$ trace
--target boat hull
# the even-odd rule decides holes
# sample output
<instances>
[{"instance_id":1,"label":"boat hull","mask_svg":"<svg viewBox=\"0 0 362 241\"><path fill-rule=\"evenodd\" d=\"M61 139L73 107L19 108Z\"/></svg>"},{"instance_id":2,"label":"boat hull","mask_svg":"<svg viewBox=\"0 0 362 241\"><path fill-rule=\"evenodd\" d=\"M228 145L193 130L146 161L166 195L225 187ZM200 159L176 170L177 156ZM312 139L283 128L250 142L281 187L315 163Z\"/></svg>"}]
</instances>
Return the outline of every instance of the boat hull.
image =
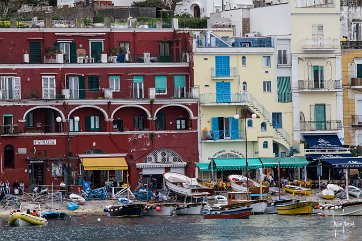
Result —
<instances>
[{"instance_id":1,"label":"boat hull","mask_svg":"<svg viewBox=\"0 0 362 241\"><path fill-rule=\"evenodd\" d=\"M250 206L251 209L252 207L252 213L255 214L264 214L267 206L267 203L265 202L258 202L256 203L252 203Z\"/></svg>"},{"instance_id":2,"label":"boat hull","mask_svg":"<svg viewBox=\"0 0 362 241\"><path fill-rule=\"evenodd\" d=\"M312 214L313 210L313 204L309 202L300 202L296 203L282 205L278 205L276 206L277 212L280 215L299 215L303 214L305 215Z\"/></svg>"},{"instance_id":3,"label":"boat hull","mask_svg":"<svg viewBox=\"0 0 362 241\"><path fill-rule=\"evenodd\" d=\"M298 186L284 186L283 189L284 190L289 193L296 195L301 195L308 196L312 195L312 191L311 189L296 187ZM297 188L299 189L294 189Z\"/></svg>"},{"instance_id":4,"label":"boat hull","mask_svg":"<svg viewBox=\"0 0 362 241\"><path fill-rule=\"evenodd\" d=\"M77 203L73 202L67 202L66 205L67 210L73 211L79 208L79 205Z\"/></svg>"},{"instance_id":5,"label":"boat hull","mask_svg":"<svg viewBox=\"0 0 362 241\"><path fill-rule=\"evenodd\" d=\"M36 226L47 225L48 223L48 222L45 218L39 217L24 213L25 212L18 212L13 214L9 216L8 224L11 226Z\"/></svg>"},{"instance_id":6,"label":"boat hull","mask_svg":"<svg viewBox=\"0 0 362 241\"><path fill-rule=\"evenodd\" d=\"M328 216L362 216L362 202L358 202L356 203L350 203L344 204L340 206L331 206L321 207L321 209L322 213Z\"/></svg>"},{"instance_id":7,"label":"boat hull","mask_svg":"<svg viewBox=\"0 0 362 241\"><path fill-rule=\"evenodd\" d=\"M143 214L146 216L171 216L175 214L176 214L176 206L174 205L167 206L161 205L160 206L156 205L157 206L151 206L147 207L143 210ZM158 207L161 209L157 210L157 208Z\"/></svg>"},{"instance_id":8,"label":"boat hull","mask_svg":"<svg viewBox=\"0 0 362 241\"><path fill-rule=\"evenodd\" d=\"M203 204L187 204L184 206L179 206L176 210L176 214L179 215L200 215L203 207Z\"/></svg>"},{"instance_id":9,"label":"boat hull","mask_svg":"<svg viewBox=\"0 0 362 241\"><path fill-rule=\"evenodd\" d=\"M112 206L108 208L109 216L112 217L135 217L142 216L143 214L143 205L139 204L132 204L128 205Z\"/></svg>"},{"instance_id":10,"label":"boat hull","mask_svg":"<svg viewBox=\"0 0 362 241\"><path fill-rule=\"evenodd\" d=\"M236 219L249 218L251 214L251 208L235 208L237 209L223 210L211 210L203 215L204 219Z\"/></svg>"}]
</instances>

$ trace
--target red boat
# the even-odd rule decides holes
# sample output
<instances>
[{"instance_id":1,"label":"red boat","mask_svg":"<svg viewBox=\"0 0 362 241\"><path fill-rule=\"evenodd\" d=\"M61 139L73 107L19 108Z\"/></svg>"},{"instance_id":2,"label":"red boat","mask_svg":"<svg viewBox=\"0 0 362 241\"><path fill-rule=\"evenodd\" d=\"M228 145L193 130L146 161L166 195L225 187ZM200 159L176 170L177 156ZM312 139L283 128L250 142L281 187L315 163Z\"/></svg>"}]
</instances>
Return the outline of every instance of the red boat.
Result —
<instances>
[{"instance_id":1,"label":"red boat","mask_svg":"<svg viewBox=\"0 0 362 241\"><path fill-rule=\"evenodd\" d=\"M239 207L237 208L224 209L216 210L209 210L203 213L205 214L203 215L205 219L234 219L249 218L249 216L253 213L251 212L252 208L244 207Z\"/></svg>"}]
</instances>

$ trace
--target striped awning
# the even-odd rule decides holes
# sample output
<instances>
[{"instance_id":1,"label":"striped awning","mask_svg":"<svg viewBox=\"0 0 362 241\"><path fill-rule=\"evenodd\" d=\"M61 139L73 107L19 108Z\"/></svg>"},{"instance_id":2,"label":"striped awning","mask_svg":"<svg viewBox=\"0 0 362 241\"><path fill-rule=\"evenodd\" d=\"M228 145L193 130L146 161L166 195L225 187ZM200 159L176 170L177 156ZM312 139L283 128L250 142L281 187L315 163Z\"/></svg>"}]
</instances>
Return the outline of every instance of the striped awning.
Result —
<instances>
[{"instance_id":1,"label":"striped awning","mask_svg":"<svg viewBox=\"0 0 362 241\"><path fill-rule=\"evenodd\" d=\"M283 77L277 77L277 84L278 98L278 102L285 103L291 102L292 100L291 87L290 78L289 76L285 76Z\"/></svg>"}]
</instances>

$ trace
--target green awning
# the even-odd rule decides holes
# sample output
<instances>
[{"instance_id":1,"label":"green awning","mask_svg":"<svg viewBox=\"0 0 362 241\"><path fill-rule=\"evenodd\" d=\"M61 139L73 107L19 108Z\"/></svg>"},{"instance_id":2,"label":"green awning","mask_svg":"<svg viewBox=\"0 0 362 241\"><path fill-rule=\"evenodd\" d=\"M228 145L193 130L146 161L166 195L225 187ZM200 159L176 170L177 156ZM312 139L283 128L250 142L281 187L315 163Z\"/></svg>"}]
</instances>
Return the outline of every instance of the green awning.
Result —
<instances>
[{"instance_id":1,"label":"green awning","mask_svg":"<svg viewBox=\"0 0 362 241\"><path fill-rule=\"evenodd\" d=\"M209 169L213 169L215 171L239 170L247 169L246 168L246 159L244 158L214 158L211 163L210 165L213 165L212 167L210 166ZM262 168L262 164L258 158L248 158L248 167L249 169L253 169Z\"/></svg>"},{"instance_id":2,"label":"green awning","mask_svg":"<svg viewBox=\"0 0 362 241\"><path fill-rule=\"evenodd\" d=\"M211 171L209 168L209 164L210 164L209 162L205 162L203 163L196 163L197 168L198 167L200 172L204 172Z\"/></svg>"},{"instance_id":3,"label":"green awning","mask_svg":"<svg viewBox=\"0 0 362 241\"><path fill-rule=\"evenodd\" d=\"M296 168L303 167L307 166L308 162L305 157L284 157L280 158L260 158L261 161L263 165L263 167L277 168L278 166L278 162L280 162L280 167L283 168Z\"/></svg>"}]
</instances>

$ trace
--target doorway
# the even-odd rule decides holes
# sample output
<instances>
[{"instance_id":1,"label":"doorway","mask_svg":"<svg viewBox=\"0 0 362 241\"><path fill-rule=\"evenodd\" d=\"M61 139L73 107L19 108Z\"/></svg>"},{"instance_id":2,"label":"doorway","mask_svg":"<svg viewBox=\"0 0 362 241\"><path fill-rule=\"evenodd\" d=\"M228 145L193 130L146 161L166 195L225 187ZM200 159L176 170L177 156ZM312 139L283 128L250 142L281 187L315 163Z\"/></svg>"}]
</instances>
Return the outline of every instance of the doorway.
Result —
<instances>
[{"instance_id":1,"label":"doorway","mask_svg":"<svg viewBox=\"0 0 362 241\"><path fill-rule=\"evenodd\" d=\"M39 185L44 185L44 164L42 163L31 163L29 169L30 185L31 190L33 190L33 188Z\"/></svg>"},{"instance_id":2,"label":"doorway","mask_svg":"<svg viewBox=\"0 0 362 241\"><path fill-rule=\"evenodd\" d=\"M193 11L194 9L194 17L196 18L200 18L200 7L197 5L195 5Z\"/></svg>"}]
</instances>

